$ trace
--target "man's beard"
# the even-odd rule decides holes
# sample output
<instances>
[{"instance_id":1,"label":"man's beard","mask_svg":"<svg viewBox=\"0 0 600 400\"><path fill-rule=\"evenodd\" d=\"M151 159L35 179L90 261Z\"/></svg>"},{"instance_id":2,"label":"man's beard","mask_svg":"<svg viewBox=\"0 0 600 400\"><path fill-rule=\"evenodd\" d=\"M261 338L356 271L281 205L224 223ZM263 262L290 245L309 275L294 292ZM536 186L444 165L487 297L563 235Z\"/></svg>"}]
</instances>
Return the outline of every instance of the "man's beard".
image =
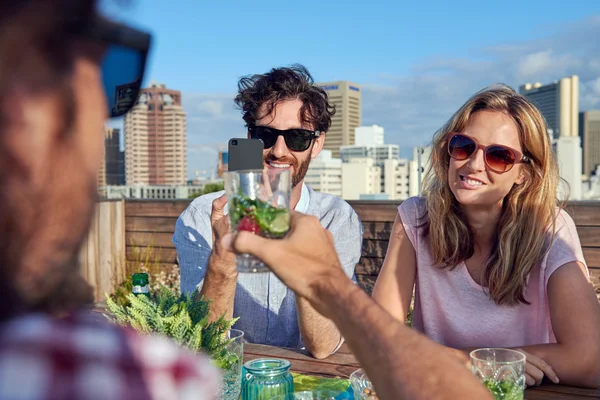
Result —
<instances>
[{"instance_id":1,"label":"man's beard","mask_svg":"<svg viewBox=\"0 0 600 400\"><path fill-rule=\"evenodd\" d=\"M292 188L296 187L304 178L306 174L310 164L311 159L309 155L303 162L299 162L297 158L293 156L288 158L282 158L278 159L273 157L266 156L264 160L265 165L270 161L276 161L280 163L290 164L293 169L292 180Z\"/></svg>"},{"instance_id":2,"label":"man's beard","mask_svg":"<svg viewBox=\"0 0 600 400\"><path fill-rule=\"evenodd\" d=\"M296 167L295 165L294 168L294 173L292 179L292 188L296 187L304 178L308 170L311 159L312 158L308 157Z\"/></svg>"}]
</instances>

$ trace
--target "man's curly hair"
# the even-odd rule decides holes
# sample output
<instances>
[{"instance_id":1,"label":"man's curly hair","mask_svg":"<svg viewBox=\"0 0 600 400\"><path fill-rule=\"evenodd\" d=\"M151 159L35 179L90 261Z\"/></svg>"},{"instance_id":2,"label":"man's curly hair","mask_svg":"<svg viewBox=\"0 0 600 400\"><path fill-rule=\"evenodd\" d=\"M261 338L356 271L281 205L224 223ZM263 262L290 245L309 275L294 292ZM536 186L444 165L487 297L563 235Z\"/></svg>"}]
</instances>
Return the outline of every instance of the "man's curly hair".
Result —
<instances>
[{"instance_id":1,"label":"man's curly hair","mask_svg":"<svg viewBox=\"0 0 600 400\"><path fill-rule=\"evenodd\" d=\"M259 119L270 114L279 102L287 100L298 99L304 103L301 109L302 122L322 132L327 132L331 124L331 119L335 113L335 106L329 103L326 91L315 85L312 76L304 66L296 64L289 67L273 68L268 73L251 75L241 78L238 83L238 93L234 100L237 107L242 110L245 123L247 127L254 126ZM259 115L262 105L266 106L265 115Z\"/></svg>"}]
</instances>

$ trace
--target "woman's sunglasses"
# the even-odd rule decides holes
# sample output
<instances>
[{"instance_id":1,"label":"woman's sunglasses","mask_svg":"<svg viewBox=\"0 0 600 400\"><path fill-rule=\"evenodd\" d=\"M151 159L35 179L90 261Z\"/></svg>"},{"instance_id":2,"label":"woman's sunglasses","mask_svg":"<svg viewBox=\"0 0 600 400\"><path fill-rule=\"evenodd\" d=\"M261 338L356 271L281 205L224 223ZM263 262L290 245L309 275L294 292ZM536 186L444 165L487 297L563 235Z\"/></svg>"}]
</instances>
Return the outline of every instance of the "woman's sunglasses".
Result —
<instances>
[{"instance_id":1,"label":"woman's sunglasses","mask_svg":"<svg viewBox=\"0 0 600 400\"><path fill-rule=\"evenodd\" d=\"M487 167L494 172L501 173L507 172L517 163L529 163L530 159L517 150L501 145L494 144L487 146L480 145L475 139L465 135L457 133L450 133L448 143L448 152L451 157L457 160L465 160L469 158L480 149L484 150L484 160Z\"/></svg>"},{"instance_id":2,"label":"woman's sunglasses","mask_svg":"<svg viewBox=\"0 0 600 400\"><path fill-rule=\"evenodd\" d=\"M78 34L88 39L105 43L107 47L102 63L102 71L103 81L110 117L118 117L127 113L136 103L139 96L146 66L147 55L150 47L151 35L109 20L99 15L93 22L83 26L79 25L73 28Z\"/></svg>"},{"instance_id":3,"label":"woman's sunglasses","mask_svg":"<svg viewBox=\"0 0 600 400\"><path fill-rule=\"evenodd\" d=\"M282 135L288 148L292 151L301 152L306 151L310 146L313 140L321 135L321 131L313 131L299 128L284 130L280 130L264 126L251 126L248 128L251 139L261 139L264 144L264 148L267 149L274 146L279 136Z\"/></svg>"}]
</instances>

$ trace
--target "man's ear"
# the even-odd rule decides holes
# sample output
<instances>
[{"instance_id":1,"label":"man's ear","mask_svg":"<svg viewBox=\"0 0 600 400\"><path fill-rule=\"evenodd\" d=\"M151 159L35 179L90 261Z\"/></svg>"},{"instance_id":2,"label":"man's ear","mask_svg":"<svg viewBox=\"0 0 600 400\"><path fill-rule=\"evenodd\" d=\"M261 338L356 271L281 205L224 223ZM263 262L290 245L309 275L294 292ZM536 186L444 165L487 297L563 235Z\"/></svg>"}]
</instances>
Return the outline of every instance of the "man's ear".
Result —
<instances>
[{"instance_id":1,"label":"man's ear","mask_svg":"<svg viewBox=\"0 0 600 400\"><path fill-rule=\"evenodd\" d=\"M321 151L324 145L325 137L325 133L321 133L321 135L315 139L314 143L311 150L311 159L313 159L318 156L318 155Z\"/></svg>"}]
</instances>

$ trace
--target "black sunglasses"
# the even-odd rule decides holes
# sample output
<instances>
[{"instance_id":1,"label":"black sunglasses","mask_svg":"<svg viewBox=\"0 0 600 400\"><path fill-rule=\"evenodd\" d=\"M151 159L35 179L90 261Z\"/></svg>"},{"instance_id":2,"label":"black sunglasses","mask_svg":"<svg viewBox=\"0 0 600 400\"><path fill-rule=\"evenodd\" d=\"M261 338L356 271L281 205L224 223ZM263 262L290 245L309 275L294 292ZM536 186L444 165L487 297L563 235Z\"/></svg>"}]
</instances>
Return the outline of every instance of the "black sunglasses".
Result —
<instances>
[{"instance_id":1,"label":"black sunglasses","mask_svg":"<svg viewBox=\"0 0 600 400\"><path fill-rule=\"evenodd\" d=\"M102 63L102 71L103 81L110 117L118 117L124 115L135 105L140 93L142 83L146 66L147 57L151 41L151 35L119 23L111 21L99 15L92 22L85 25L74 26L74 31L86 38L105 43L107 47Z\"/></svg>"},{"instance_id":2,"label":"black sunglasses","mask_svg":"<svg viewBox=\"0 0 600 400\"><path fill-rule=\"evenodd\" d=\"M485 146L478 143L475 139L465 135L456 133L450 133L448 143L448 152L451 157L457 160L465 160L469 158L480 149L484 150L484 161L488 168L495 172L500 173L508 172L517 163L529 163L530 159L518 151L506 146L496 144Z\"/></svg>"},{"instance_id":3,"label":"black sunglasses","mask_svg":"<svg viewBox=\"0 0 600 400\"><path fill-rule=\"evenodd\" d=\"M279 136L282 135L288 148L293 151L300 152L306 151L310 147L312 140L320 136L322 132L297 128L285 130L279 130L274 128L263 126L250 126L248 130L252 139L260 139L263 141L265 150L274 146Z\"/></svg>"}]
</instances>

